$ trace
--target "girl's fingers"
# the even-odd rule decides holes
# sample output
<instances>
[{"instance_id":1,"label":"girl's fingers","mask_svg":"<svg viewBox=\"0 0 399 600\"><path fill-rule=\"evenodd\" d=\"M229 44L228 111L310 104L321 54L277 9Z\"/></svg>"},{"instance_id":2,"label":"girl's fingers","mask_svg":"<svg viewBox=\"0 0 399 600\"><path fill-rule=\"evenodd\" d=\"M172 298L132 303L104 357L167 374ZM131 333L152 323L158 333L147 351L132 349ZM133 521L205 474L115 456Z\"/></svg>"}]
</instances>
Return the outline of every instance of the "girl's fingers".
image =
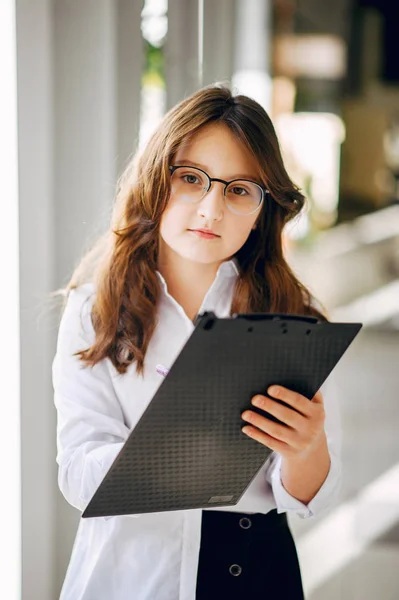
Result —
<instances>
[{"instance_id":1,"label":"girl's fingers","mask_svg":"<svg viewBox=\"0 0 399 600\"><path fill-rule=\"evenodd\" d=\"M268 393L286 404L282 404L267 396L257 395L252 399L252 404L279 420L279 423L248 409L242 413L242 419L251 425L245 426L242 431L265 446L283 454L301 448L307 439L312 439L314 430L319 428L322 423L322 415L324 411L322 394L319 390L311 401L298 393L279 386L270 386Z\"/></svg>"},{"instance_id":2,"label":"girl's fingers","mask_svg":"<svg viewBox=\"0 0 399 600\"><path fill-rule=\"evenodd\" d=\"M307 398L297 392L288 389L278 385L273 385L268 388L268 394L274 398L281 400L290 406L295 410L305 416L310 416L312 412L312 402ZM323 403L323 398L320 389L311 401L317 404Z\"/></svg>"},{"instance_id":3,"label":"girl's fingers","mask_svg":"<svg viewBox=\"0 0 399 600\"><path fill-rule=\"evenodd\" d=\"M265 396L257 395L252 400L252 404L272 415L281 421L286 425L295 429L297 429L300 425L300 421L304 418L302 414L272 399Z\"/></svg>"},{"instance_id":4,"label":"girl's fingers","mask_svg":"<svg viewBox=\"0 0 399 600\"><path fill-rule=\"evenodd\" d=\"M249 437L257 441L263 445L283 455L288 450L288 445L285 443L276 439L262 431L254 427L250 426L246 426L242 428L243 433Z\"/></svg>"},{"instance_id":5,"label":"girl's fingers","mask_svg":"<svg viewBox=\"0 0 399 600\"><path fill-rule=\"evenodd\" d=\"M324 400L321 391L319 390L315 395L312 400L313 403L318 404L324 405Z\"/></svg>"},{"instance_id":6,"label":"girl's fingers","mask_svg":"<svg viewBox=\"0 0 399 600\"><path fill-rule=\"evenodd\" d=\"M255 412L247 410L242 414L242 418L261 431L276 440L289 444L294 432L294 430L287 426L273 421L267 418L262 416Z\"/></svg>"}]
</instances>

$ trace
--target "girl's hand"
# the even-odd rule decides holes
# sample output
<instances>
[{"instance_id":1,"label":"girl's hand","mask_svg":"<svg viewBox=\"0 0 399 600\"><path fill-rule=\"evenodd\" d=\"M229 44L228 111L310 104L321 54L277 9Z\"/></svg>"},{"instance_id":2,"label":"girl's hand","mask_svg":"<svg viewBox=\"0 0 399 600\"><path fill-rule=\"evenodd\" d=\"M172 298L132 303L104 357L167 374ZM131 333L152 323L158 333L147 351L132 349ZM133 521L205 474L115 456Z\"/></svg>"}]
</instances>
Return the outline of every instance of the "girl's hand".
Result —
<instances>
[{"instance_id":1,"label":"girl's hand","mask_svg":"<svg viewBox=\"0 0 399 600\"><path fill-rule=\"evenodd\" d=\"M261 395L257 395L252 398L252 404L274 416L282 422L282 424L273 421L252 411L246 410L241 417L250 424L245 426L242 430L245 434L278 453L287 459L305 459L325 440L324 424L325 416L323 398L321 392L317 392L312 401L305 397L284 387L275 385L268 388L268 393L272 398ZM288 407L276 402L273 398L283 401Z\"/></svg>"}]
</instances>

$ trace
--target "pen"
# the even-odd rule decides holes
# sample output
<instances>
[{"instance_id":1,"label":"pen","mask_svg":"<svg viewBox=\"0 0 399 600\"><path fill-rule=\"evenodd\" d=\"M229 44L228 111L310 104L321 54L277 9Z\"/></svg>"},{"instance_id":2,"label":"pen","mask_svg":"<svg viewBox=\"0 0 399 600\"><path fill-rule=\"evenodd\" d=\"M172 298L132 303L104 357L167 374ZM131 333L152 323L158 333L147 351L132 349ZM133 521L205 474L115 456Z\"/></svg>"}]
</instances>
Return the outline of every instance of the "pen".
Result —
<instances>
[{"instance_id":1,"label":"pen","mask_svg":"<svg viewBox=\"0 0 399 600\"><path fill-rule=\"evenodd\" d=\"M156 367L156 372L166 377L169 372L169 369L160 364L159 363Z\"/></svg>"}]
</instances>

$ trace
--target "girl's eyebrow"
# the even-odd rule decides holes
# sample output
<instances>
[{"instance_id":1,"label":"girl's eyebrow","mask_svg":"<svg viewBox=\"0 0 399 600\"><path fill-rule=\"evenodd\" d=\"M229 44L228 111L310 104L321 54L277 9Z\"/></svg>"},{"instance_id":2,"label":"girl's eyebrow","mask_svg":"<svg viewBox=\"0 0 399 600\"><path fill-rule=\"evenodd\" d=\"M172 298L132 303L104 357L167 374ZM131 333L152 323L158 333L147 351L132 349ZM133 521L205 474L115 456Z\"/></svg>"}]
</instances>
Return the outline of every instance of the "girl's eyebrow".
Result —
<instances>
[{"instance_id":1,"label":"girl's eyebrow","mask_svg":"<svg viewBox=\"0 0 399 600\"><path fill-rule=\"evenodd\" d=\"M183 165L192 166L200 168L207 172L208 172L209 167L188 159L180 159L174 162L177 167L178 164ZM243 174L237 174L225 179L228 181L231 181L237 179L248 179L257 183L258 177L253 175Z\"/></svg>"}]
</instances>

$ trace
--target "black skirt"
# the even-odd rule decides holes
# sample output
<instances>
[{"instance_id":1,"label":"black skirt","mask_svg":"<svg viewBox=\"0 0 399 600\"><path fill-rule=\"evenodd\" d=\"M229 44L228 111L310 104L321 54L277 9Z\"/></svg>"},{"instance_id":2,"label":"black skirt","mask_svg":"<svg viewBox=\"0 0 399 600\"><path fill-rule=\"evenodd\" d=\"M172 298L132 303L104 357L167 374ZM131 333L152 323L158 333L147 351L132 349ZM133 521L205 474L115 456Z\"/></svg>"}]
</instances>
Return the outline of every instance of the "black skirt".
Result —
<instances>
[{"instance_id":1,"label":"black skirt","mask_svg":"<svg viewBox=\"0 0 399 600\"><path fill-rule=\"evenodd\" d=\"M278 514L276 509L266 514L248 514L219 511L202 511L202 520L201 541L197 579L196 600L272 600L277 599L300 600L304 598L299 564L294 541L287 522L286 514Z\"/></svg>"}]
</instances>

